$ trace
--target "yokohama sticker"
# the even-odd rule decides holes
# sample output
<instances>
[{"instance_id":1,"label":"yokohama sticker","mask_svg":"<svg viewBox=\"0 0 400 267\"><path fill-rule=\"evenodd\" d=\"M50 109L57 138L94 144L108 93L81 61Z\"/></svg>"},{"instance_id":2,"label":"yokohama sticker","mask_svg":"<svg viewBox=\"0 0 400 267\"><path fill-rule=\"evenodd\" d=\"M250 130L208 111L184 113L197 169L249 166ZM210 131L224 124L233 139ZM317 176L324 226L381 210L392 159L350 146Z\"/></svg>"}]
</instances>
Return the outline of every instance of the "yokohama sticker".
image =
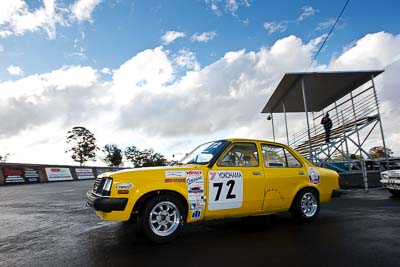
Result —
<instances>
[{"instance_id":1,"label":"yokohama sticker","mask_svg":"<svg viewBox=\"0 0 400 267\"><path fill-rule=\"evenodd\" d=\"M315 184L319 184L320 182L320 175L318 171L313 168L309 167L311 168L308 168L308 176L311 183Z\"/></svg>"},{"instance_id":2,"label":"yokohama sticker","mask_svg":"<svg viewBox=\"0 0 400 267\"><path fill-rule=\"evenodd\" d=\"M243 176L241 171L214 171L209 173L209 195L208 210L218 210L238 208L242 207L243 197Z\"/></svg>"}]
</instances>

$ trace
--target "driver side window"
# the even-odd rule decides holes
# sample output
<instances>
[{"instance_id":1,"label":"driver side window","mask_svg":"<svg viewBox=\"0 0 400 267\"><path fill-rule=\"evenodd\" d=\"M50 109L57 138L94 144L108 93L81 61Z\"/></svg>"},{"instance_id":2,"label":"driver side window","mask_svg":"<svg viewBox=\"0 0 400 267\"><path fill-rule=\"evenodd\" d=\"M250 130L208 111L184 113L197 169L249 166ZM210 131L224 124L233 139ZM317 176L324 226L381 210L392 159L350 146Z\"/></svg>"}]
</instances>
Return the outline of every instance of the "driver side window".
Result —
<instances>
[{"instance_id":1,"label":"driver side window","mask_svg":"<svg viewBox=\"0 0 400 267\"><path fill-rule=\"evenodd\" d=\"M253 143L234 143L228 150L221 158L218 162L216 166L225 167L238 167L236 166L245 167L255 167L259 166L259 159L256 145Z\"/></svg>"}]
</instances>

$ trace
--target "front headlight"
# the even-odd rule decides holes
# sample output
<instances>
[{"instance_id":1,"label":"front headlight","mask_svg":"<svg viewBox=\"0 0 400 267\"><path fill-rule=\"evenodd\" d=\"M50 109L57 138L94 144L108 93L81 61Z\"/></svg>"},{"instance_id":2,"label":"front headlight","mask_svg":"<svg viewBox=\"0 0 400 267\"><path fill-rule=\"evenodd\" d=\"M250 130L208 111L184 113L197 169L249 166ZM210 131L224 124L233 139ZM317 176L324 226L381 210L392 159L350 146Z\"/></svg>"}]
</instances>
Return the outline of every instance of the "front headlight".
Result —
<instances>
[{"instance_id":1,"label":"front headlight","mask_svg":"<svg viewBox=\"0 0 400 267\"><path fill-rule=\"evenodd\" d=\"M389 177L387 173L386 172L382 172L381 174L381 178L384 179L388 179Z\"/></svg>"},{"instance_id":2,"label":"front headlight","mask_svg":"<svg viewBox=\"0 0 400 267\"><path fill-rule=\"evenodd\" d=\"M111 179L113 178L102 178L105 179L105 180L103 188L101 195L104 196L109 196L111 192L111 188L113 180Z\"/></svg>"}]
</instances>

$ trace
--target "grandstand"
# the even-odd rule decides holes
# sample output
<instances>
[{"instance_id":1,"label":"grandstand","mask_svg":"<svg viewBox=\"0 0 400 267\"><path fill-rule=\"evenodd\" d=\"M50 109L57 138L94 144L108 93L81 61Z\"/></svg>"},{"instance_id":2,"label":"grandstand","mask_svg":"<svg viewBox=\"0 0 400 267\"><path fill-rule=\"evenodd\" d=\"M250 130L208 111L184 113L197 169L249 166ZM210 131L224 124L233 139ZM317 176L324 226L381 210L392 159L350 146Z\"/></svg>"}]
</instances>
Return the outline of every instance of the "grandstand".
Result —
<instances>
[{"instance_id":1,"label":"grandstand","mask_svg":"<svg viewBox=\"0 0 400 267\"><path fill-rule=\"evenodd\" d=\"M275 134L273 115L277 113L284 113L287 144L294 148L304 156L317 165L333 169L342 174L349 174L362 176L365 189L368 189L368 177L371 171L378 172L392 167L397 163L385 153L385 157L380 159L372 158L366 146L370 138L378 136L385 152L386 147L379 107L379 101L374 82L374 78L381 74L383 70L367 71L319 72L286 73L261 112L267 113L272 120L272 126L274 138ZM306 128L290 136L288 132L287 113L295 113L305 113ZM331 132L330 142L325 142L325 130L320 123L323 115L329 112L333 125Z\"/></svg>"}]
</instances>

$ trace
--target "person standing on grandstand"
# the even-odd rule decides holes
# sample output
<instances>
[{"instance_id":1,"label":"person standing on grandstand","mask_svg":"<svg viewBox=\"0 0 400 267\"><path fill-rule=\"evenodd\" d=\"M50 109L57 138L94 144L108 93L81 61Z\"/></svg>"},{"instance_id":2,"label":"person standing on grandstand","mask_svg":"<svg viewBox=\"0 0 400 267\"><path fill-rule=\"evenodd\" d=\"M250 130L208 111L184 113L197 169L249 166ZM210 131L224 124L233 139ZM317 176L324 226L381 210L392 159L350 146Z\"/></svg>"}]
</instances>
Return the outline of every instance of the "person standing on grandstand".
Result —
<instances>
[{"instance_id":1,"label":"person standing on grandstand","mask_svg":"<svg viewBox=\"0 0 400 267\"><path fill-rule=\"evenodd\" d=\"M327 114L322 118L321 123L324 127L325 131L325 140L327 144L328 142L329 144L330 140L331 129L333 125L332 121L329 117L329 113L325 113Z\"/></svg>"}]
</instances>

